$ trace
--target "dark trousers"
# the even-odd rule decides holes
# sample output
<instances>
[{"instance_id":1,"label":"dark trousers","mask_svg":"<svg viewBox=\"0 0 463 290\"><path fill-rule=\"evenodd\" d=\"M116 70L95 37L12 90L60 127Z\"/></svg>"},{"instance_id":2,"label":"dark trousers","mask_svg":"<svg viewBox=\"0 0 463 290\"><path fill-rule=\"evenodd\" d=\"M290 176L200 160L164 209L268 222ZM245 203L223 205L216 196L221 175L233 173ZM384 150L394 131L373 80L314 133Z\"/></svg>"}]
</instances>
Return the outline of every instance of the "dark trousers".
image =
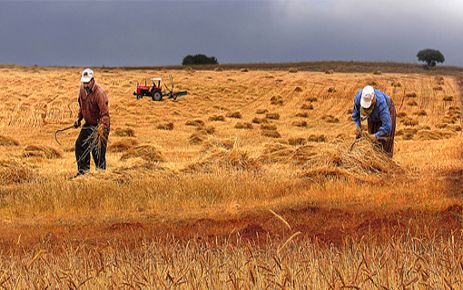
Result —
<instances>
[{"instance_id":1,"label":"dark trousers","mask_svg":"<svg viewBox=\"0 0 463 290\"><path fill-rule=\"evenodd\" d=\"M388 156L393 157L394 141L395 137L396 123L396 110L394 104L391 99L391 102L389 110L391 118L392 124L392 126L390 134L388 135L386 140L379 140L379 144L382 149ZM382 125L381 121L376 122L372 122L368 121L368 131L371 135L372 134L376 133Z\"/></svg>"},{"instance_id":2,"label":"dark trousers","mask_svg":"<svg viewBox=\"0 0 463 290\"><path fill-rule=\"evenodd\" d=\"M106 160L105 156L106 152L107 142L109 134L109 129L104 131L104 137L102 141L100 146L93 148L91 142L90 137L93 131L96 130L96 126L84 125L81 130L79 135L75 143L75 152L78 170L78 174L84 174L90 170L90 154L92 155L96 168L104 170L106 169Z\"/></svg>"}]
</instances>

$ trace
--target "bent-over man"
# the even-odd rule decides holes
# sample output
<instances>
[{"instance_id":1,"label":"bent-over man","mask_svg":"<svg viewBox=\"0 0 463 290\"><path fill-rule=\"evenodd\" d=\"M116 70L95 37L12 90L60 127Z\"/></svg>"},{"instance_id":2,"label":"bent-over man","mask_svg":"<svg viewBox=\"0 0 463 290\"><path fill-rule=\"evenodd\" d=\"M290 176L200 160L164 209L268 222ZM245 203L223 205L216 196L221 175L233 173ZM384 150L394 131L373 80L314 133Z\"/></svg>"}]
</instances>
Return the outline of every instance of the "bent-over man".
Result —
<instances>
[{"instance_id":1,"label":"bent-over man","mask_svg":"<svg viewBox=\"0 0 463 290\"><path fill-rule=\"evenodd\" d=\"M396 123L396 112L394 104L391 97L380 91L370 86L367 86L360 90L354 98L354 104L352 118L356 125L356 135L358 139L362 135L361 122L366 119L368 124L368 132L365 136L373 142L377 143L388 156L392 157L393 153Z\"/></svg>"}]
</instances>

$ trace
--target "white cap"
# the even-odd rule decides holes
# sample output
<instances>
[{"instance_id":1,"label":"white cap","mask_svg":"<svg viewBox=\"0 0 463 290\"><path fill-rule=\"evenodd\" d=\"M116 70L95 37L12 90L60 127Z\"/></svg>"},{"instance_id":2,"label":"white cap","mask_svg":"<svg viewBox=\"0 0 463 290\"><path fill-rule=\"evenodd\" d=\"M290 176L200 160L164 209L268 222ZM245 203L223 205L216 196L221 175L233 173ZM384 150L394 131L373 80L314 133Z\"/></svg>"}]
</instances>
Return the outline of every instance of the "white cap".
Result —
<instances>
[{"instance_id":1,"label":"white cap","mask_svg":"<svg viewBox=\"0 0 463 290\"><path fill-rule=\"evenodd\" d=\"M89 69L91 68L86 68L82 73L81 82L82 82L86 83L90 81L94 78L94 74L93 70Z\"/></svg>"},{"instance_id":2,"label":"white cap","mask_svg":"<svg viewBox=\"0 0 463 290\"><path fill-rule=\"evenodd\" d=\"M374 97L375 95L374 88L371 86L367 86L363 88L360 101L361 107L368 109L371 105Z\"/></svg>"}]
</instances>

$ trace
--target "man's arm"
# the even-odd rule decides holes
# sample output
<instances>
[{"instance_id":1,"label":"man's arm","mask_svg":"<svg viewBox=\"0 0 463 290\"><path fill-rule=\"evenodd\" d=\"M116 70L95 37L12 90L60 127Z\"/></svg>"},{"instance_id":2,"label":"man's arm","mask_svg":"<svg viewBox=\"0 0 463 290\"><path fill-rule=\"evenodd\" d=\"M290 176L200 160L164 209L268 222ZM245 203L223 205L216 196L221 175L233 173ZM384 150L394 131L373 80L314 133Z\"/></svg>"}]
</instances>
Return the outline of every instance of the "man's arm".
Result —
<instances>
[{"instance_id":1,"label":"man's arm","mask_svg":"<svg viewBox=\"0 0 463 290\"><path fill-rule=\"evenodd\" d=\"M361 95L361 91L360 90L354 98L354 103L352 116L352 120L356 123L356 127L359 128L361 128L360 108L360 102L358 101L357 103L357 100L359 100Z\"/></svg>"},{"instance_id":2,"label":"man's arm","mask_svg":"<svg viewBox=\"0 0 463 290\"><path fill-rule=\"evenodd\" d=\"M377 132L375 133L376 137L384 137L389 135L391 131L392 127L392 122L388 106L387 106L386 102L384 102L380 109L379 113L381 122L381 126Z\"/></svg>"},{"instance_id":3,"label":"man's arm","mask_svg":"<svg viewBox=\"0 0 463 290\"><path fill-rule=\"evenodd\" d=\"M101 90L98 95L97 102L97 106L98 104L100 114L99 117L99 124L102 124L105 129L109 129L110 125L109 109L108 102L109 104L108 98L106 94L103 90Z\"/></svg>"}]
</instances>

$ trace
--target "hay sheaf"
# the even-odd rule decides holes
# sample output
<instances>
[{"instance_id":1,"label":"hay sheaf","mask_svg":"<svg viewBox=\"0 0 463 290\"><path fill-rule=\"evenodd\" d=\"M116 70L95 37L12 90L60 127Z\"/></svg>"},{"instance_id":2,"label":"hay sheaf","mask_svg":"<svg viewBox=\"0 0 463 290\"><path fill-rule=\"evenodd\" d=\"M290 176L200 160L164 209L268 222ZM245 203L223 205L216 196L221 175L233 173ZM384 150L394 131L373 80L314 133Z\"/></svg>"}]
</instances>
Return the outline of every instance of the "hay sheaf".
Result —
<instances>
[{"instance_id":1,"label":"hay sheaf","mask_svg":"<svg viewBox=\"0 0 463 290\"><path fill-rule=\"evenodd\" d=\"M62 153L56 149L52 147L40 145L29 145L24 148L23 154L22 156L27 158L28 157L35 157L47 159L57 159L62 157Z\"/></svg>"},{"instance_id":2,"label":"hay sheaf","mask_svg":"<svg viewBox=\"0 0 463 290\"><path fill-rule=\"evenodd\" d=\"M233 149L237 141L236 139L220 139L212 138L208 140L208 141L204 143L203 148L200 152L205 152L209 151L214 150L217 148L221 148L229 150Z\"/></svg>"},{"instance_id":3,"label":"hay sheaf","mask_svg":"<svg viewBox=\"0 0 463 290\"><path fill-rule=\"evenodd\" d=\"M115 136L124 137L134 137L135 135L135 133L133 129L129 128L116 128L114 134Z\"/></svg>"},{"instance_id":4,"label":"hay sheaf","mask_svg":"<svg viewBox=\"0 0 463 290\"><path fill-rule=\"evenodd\" d=\"M247 152L234 148L232 150L228 150L221 148L215 148L206 155L196 162L189 165L182 171L187 172L202 172L209 173L214 171L218 169L224 169L242 171L258 171L261 167L261 163L256 159L249 156Z\"/></svg>"},{"instance_id":5,"label":"hay sheaf","mask_svg":"<svg viewBox=\"0 0 463 290\"><path fill-rule=\"evenodd\" d=\"M130 148L126 153L125 153L121 156L120 160L127 160L133 158L140 158L147 161L154 162L161 162L165 161L161 153L155 146L149 145L140 145L138 146Z\"/></svg>"},{"instance_id":6,"label":"hay sheaf","mask_svg":"<svg viewBox=\"0 0 463 290\"><path fill-rule=\"evenodd\" d=\"M0 146L18 146L20 143L14 139L13 138L1 135L0 136Z\"/></svg>"},{"instance_id":7,"label":"hay sheaf","mask_svg":"<svg viewBox=\"0 0 463 290\"><path fill-rule=\"evenodd\" d=\"M12 160L0 160L0 183L6 185L14 184L31 182L36 179L36 175L34 171L28 166L23 162L11 159Z\"/></svg>"},{"instance_id":8,"label":"hay sheaf","mask_svg":"<svg viewBox=\"0 0 463 290\"><path fill-rule=\"evenodd\" d=\"M120 140L119 140L112 143L108 146L108 150L111 152L115 152L116 153L120 152L124 152L137 145L138 145L138 141L136 139L132 138L125 138Z\"/></svg>"},{"instance_id":9,"label":"hay sheaf","mask_svg":"<svg viewBox=\"0 0 463 290\"><path fill-rule=\"evenodd\" d=\"M308 175L314 175L319 170L321 174L324 172L342 172L344 176L348 173L353 176L363 176L383 174L391 174L403 171L400 166L391 159L377 149L368 141L362 140L357 143L351 150L351 142L341 142L334 144L318 144L314 143L296 147L280 144L267 144L259 159L262 163L282 163L291 164L302 170L301 176Z\"/></svg>"}]
</instances>

